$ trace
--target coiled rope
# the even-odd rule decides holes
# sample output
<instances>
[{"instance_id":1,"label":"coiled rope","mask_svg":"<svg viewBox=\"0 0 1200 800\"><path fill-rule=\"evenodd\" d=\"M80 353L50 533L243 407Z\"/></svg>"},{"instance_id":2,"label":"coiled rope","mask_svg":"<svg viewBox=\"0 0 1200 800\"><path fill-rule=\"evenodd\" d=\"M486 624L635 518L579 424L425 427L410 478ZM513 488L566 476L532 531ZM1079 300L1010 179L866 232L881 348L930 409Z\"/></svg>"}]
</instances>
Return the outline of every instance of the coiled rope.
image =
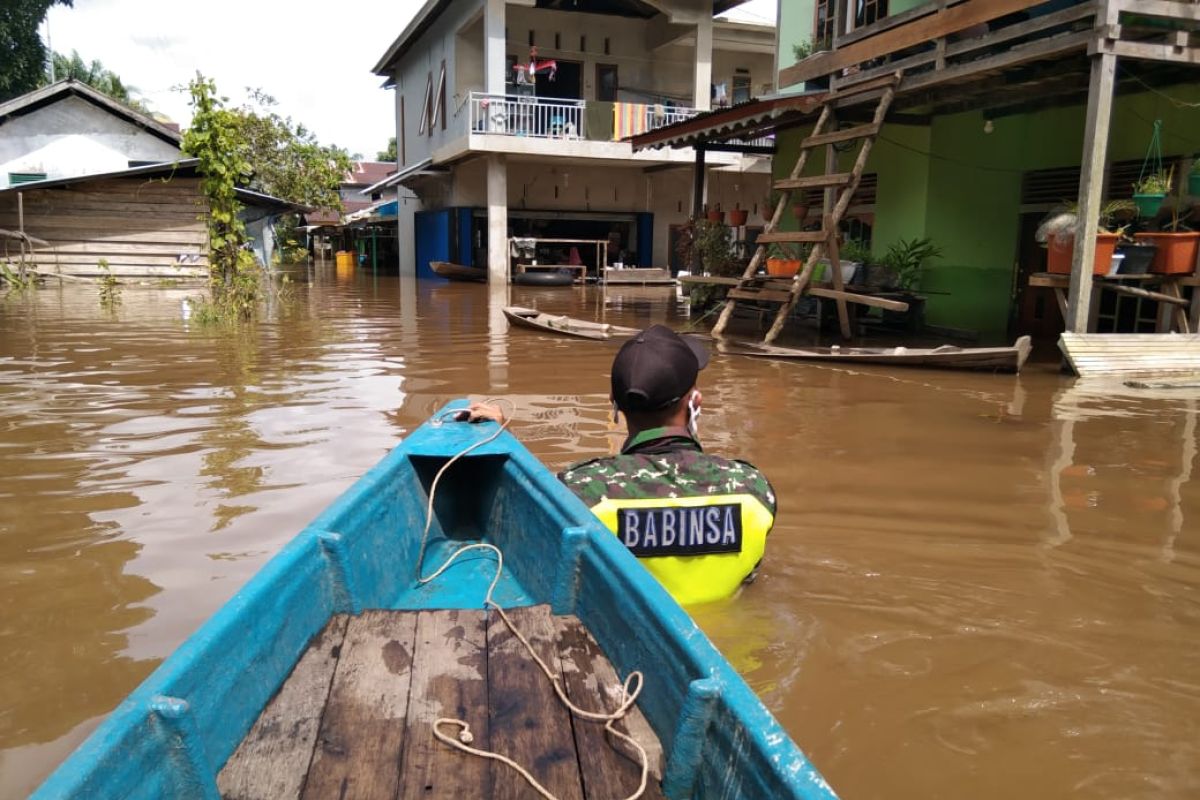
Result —
<instances>
[{"instance_id":1,"label":"coiled rope","mask_svg":"<svg viewBox=\"0 0 1200 800\"><path fill-rule=\"evenodd\" d=\"M631 736L617 729L615 723L626 716L642 690L644 677L640 671L631 671L621 686L621 703L612 713L588 711L573 704L566 695L562 683L562 676L553 672L512 622L503 608L491 598L503 572L503 552L491 543L472 543L458 548L428 577L423 576L423 563L433 519L434 502L439 482L450 466L460 458L499 437L512 421L513 403L497 397L484 402L507 402L511 411L492 434L466 447L447 461L436 474L430 486L425 522L416 569L416 580L420 586L437 579L460 555L471 550L489 550L496 554L496 573L488 587L484 600L484 607L494 609L511 632L523 645L550 682L560 702L575 716L590 721L603 721L605 730L634 748L638 754L641 771L638 789L623 800L636 800L644 794L648 780L649 758L644 748ZM505 755L469 746L475 741L468 722L454 718L437 718L433 724L433 735L440 741L463 752L504 763L521 775L531 787L547 800L559 800L544 787L521 765ZM457 736L452 736L441 729L444 724L458 727ZM435 418L435 424L441 424L443 417ZM459 415L461 410L446 413Z\"/></svg>"}]
</instances>

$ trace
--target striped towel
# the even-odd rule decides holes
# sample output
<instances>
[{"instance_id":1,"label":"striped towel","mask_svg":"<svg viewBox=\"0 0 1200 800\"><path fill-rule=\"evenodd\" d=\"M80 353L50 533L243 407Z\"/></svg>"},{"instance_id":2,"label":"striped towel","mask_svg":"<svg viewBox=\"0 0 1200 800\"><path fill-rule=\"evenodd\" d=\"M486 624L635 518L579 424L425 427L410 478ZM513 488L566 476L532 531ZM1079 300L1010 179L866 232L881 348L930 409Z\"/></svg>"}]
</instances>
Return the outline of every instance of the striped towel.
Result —
<instances>
[{"instance_id":1,"label":"striped towel","mask_svg":"<svg viewBox=\"0 0 1200 800\"><path fill-rule=\"evenodd\" d=\"M646 132L649 128L645 105L636 103L617 102L613 104L613 140L618 141L624 138Z\"/></svg>"}]
</instances>

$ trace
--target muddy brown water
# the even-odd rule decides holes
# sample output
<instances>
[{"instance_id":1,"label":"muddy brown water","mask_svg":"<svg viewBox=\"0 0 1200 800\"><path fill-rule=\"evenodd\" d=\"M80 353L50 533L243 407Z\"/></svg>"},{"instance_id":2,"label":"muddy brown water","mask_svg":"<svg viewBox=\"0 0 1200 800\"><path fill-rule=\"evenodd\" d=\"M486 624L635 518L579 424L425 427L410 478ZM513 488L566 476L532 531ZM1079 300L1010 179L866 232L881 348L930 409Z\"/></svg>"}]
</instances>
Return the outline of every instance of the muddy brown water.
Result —
<instances>
[{"instance_id":1,"label":"muddy brown water","mask_svg":"<svg viewBox=\"0 0 1200 800\"><path fill-rule=\"evenodd\" d=\"M1198 393L1079 383L1043 364L1014 376L813 366L717 355L703 377L702 439L711 450L756 462L775 484L781 508L761 579L735 599L692 610L697 620L844 798L1200 797L1200 489L1194 479ZM467 395L507 397L518 409L513 431L550 467L610 452L620 443L606 401L611 345L508 330L498 310L506 297L483 286L414 284L368 274L342 277L320 267L248 337L205 331L182 317L183 290L127 289L116 316L102 312L90 287L47 288L0 304L0 796L23 797L145 676L307 522L445 400ZM510 301L627 325L685 324L669 290L514 289Z\"/></svg>"}]
</instances>

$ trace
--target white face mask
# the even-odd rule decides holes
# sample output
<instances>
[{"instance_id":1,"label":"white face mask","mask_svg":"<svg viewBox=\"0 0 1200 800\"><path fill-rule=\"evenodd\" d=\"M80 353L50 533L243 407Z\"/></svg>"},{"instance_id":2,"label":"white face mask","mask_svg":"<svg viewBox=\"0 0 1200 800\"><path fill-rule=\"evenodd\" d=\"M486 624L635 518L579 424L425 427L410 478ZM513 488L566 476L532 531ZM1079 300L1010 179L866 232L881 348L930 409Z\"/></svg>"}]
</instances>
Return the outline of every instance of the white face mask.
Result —
<instances>
[{"instance_id":1,"label":"white face mask","mask_svg":"<svg viewBox=\"0 0 1200 800\"><path fill-rule=\"evenodd\" d=\"M689 431L694 438L698 438L699 419L701 412L699 397L699 392L693 391L688 401L688 422L687 426Z\"/></svg>"}]
</instances>

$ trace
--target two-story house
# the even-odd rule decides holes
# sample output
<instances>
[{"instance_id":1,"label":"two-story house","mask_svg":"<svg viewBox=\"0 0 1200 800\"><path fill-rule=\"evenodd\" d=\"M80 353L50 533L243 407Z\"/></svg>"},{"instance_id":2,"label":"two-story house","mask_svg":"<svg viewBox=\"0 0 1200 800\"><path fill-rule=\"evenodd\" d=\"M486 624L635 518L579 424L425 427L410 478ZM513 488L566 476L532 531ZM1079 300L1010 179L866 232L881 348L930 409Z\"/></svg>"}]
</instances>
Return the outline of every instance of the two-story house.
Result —
<instances>
[{"instance_id":1,"label":"two-story house","mask_svg":"<svg viewBox=\"0 0 1200 800\"><path fill-rule=\"evenodd\" d=\"M769 191L769 141L755 153L716 151L706 154L707 182L693 180L694 153L681 150L634 154L625 137L679 120L716 105L738 103L772 90L775 65L775 38L772 26L720 18L736 0L428 0L373 68L395 91L398 169L390 181L418 200L400 204L399 234L401 274L429 275L429 260L447 260L489 268L491 280L507 280L510 236L606 241L609 261L656 267L670 264L672 234L692 216L697 185L705 195L699 204L713 210L756 209ZM580 245L574 255L594 271L598 249Z\"/></svg>"}]
</instances>

